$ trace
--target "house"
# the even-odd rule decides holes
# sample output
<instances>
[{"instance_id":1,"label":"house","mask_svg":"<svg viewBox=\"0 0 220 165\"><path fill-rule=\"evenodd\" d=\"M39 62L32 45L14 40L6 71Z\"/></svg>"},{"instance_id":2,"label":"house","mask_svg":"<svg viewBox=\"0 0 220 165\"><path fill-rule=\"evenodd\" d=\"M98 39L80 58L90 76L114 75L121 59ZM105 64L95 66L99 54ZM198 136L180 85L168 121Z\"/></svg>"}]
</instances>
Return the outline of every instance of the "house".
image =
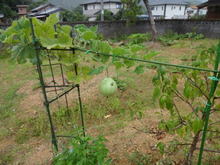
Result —
<instances>
[{"instance_id":1,"label":"house","mask_svg":"<svg viewBox=\"0 0 220 165\"><path fill-rule=\"evenodd\" d=\"M1 20L5 17L4 16L1 12L0 15L0 25L3 21Z\"/></svg>"},{"instance_id":2,"label":"house","mask_svg":"<svg viewBox=\"0 0 220 165\"><path fill-rule=\"evenodd\" d=\"M207 7L208 9L206 16L206 19L220 19L220 0L208 0L208 1L199 5L198 4L197 16L198 14L202 8Z\"/></svg>"},{"instance_id":3,"label":"house","mask_svg":"<svg viewBox=\"0 0 220 165\"><path fill-rule=\"evenodd\" d=\"M80 4L81 5L83 6L83 14L87 17L89 21L95 21L96 19L96 17L101 10L101 0L90 0L84 3ZM103 0L104 5L104 9L109 10L114 16L121 8L122 10L122 5L121 0Z\"/></svg>"},{"instance_id":4,"label":"house","mask_svg":"<svg viewBox=\"0 0 220 165\"><path fill-rule=\"evenodd\" d=\"M26 15L27 13L27 9L28 5L16 5L16 6L18 9L18 16L19 14L18 18L22 18L21 17Z\"/></svg>"},{"instance_id":5,"label":"house","mask_svg":"<svg viewBox=\"0 0 220 165\"><path fill-rule=\"evenodd\" d=\"M28 16L35 17L42 20L43 20L47 19L45 18L52 14L57 13L57 17L59 18L60 12L64 10L64 9L60 7L56 7L56 6L50 3L45 3L47 4L43 4L36 8L32 9L30 14L28 14Z\"/></svg>"},{"instance_id":6,"label":"house","mask_svg":"<svg viewBox=\"0 0 220 165\"><path fill-rule=\"evenodd\" d=\"M186 10L187 6L187 5L183 0L154 0L150 2L150 4L153 16L156 20L158 18L171 19L183 19L187 18Z\"/></svg>"},{"instance_id":7,"label":"house","mask_svg":"<svg viewBox=\"0 0 220 165\"><path fill-rule=\"evenodd\" d=\"M186 10L188 17L189 18L193 16L196 16L197 14L198 7L196 6L191 6L186 9ZM198 15L206 15L207 11L207 7L200 9Z\"/></svg>"}]
</instances>

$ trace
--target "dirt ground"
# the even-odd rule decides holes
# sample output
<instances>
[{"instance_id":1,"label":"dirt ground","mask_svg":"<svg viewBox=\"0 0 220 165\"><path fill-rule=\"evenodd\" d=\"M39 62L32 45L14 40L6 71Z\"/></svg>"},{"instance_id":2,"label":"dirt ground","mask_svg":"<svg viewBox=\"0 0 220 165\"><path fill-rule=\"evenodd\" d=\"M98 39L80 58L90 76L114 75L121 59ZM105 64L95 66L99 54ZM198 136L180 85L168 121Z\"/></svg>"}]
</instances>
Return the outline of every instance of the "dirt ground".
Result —
<instances>
[{"instance_id":1,"label":"dirt ground","mask_svg":"<svg viewBox=\"0 0 220 165\"><path fill-rule=\"evenodd\" d=\"M109 128L105 127L103 134L107 140L106 144L109 151L109 156L112 160L114 164L125 165L131 163L128 158L131 154L136 152L140 153L144 153L149 155L153 155L154 159L151 160L152 164L157 162L160 158L160 154L156 146L157 142L162 142L166 143L175 139L178 135L172 135L159 131L157 127L160 120L155 112L161 112L161 109L155 108L156 109L145 110L143 119L137 119L124 123L124 127L119 129L112 134L109 134ZM23 144L17 144L13 138L6 138L0 141L0 154L3 154L10 150L13 150L13 146L20 145L15 153L18 154L13 155L14 159L12 164L32 165L33 164L51 164L53 156L52 146L50 142L50 136L46 139L36 137L38 138L33 138ZM24 94L24 97L18 106L17 117L19 118L36 117L40 113L44 113L45 109L43 103L43 95L40 88L32 89L38 82L38 80L30 80L23 84L17 92L18 96ZM81 85L81 97L83 102L85 103L92 97L93 100L100 96L98 89L99 82L105 77L105 72L94 77L88 82L83 82ZM96 137L100 133L99 128L91 126L86 129L86 133ZM180 164L184 161L180 153L173 155L169 155L175 164ZM77 92L75 89L68 94L67 93L69 105L72 105L73 100L77 100ZM168 55L165 53L169 53L170 57L174 57L178 53L182 51L178 48L173 48L168 51L163 53L164 57ZM156 49L162 52L161 44L148 43L148 47L151 49ZM51 107L51 109L57 109L59 105L64 105L64 97L59 99L59 104L55 102ZM62 80L60 76L55 76L56 81L58 84L62 84ZM176 59L171 62L176 64L181 63L181 60ZM50 82L51 78L45 78L46 84ZM48 96L49 99L53 94L53 91ZM114 76L111 71L109 77ZM185 53L189 53L189 51L184 49ZM112 118L111 113L110 116L106 121ZM163 112L164 115L168 115L167 112Z\"/></svg>"},{"instance_id":2,"label":"dirt ground","mask_svg":"<svg viewBox=\"0 0 220 165\"><path fill-rule=\"evenodd\" d=\"M137 152L151 154L158 154L155 147L159 140L164 142L172 140L173 136L162 133L158 131L157 127L159 120L154 112L162 110L158 109L153 109L148 113L147 111L146 117L140 120L138 119L126 123L124 128L118 130L113 134L108 134L104 136L108 141L106 144L110 152L109 156L115 164L128 164L128 156L124 153L132 154L130 153ZM23 164L27 165L34 164L50 164L53 157L52 146L50 140L46 140L39 138L33 138L25 143L21 148L25 149L30 148L22 159L19 155L15 155L15 160L14 158L13 164ZM37 80L30 80L23 85L17 92L19 94L24 94L24 97L21 102L18 109L17 117L22 118L26 118L31 116L36 117L38 113L41 113L45 111L43 104L43 96L40 88L34 89L33 91L33 87L37 82ZM98 87L99 83L105 76L105 72L96 76L88 82L84 82L81 86L81 96L84 103L93 95L93 99L94 101L99 94ZM1 153L8 150L12 146L17 145L14 139L4 139L0 144L0 149ZM97 127L90 127L85 131L93 136L97 136L99 133ZM77 94L74 90L68 94L68 100L71 106L71 99L77 98ZM60 85L62 81L60 75L55 77L57 83ZM58 104L54 103L51 108L52 109L58 108ZM50 78L45 78L46 83L50 83ZM64 97L59 100L60 104L64 101ZM104 134L108 132L108 128L105 128ZM48 94L48 98L52 96L52 92ZM144 131L148 129L151 130L151 133ZM110 76L113 76L113 73L110 73ZM110 117L105 120L109 120L111 116ZM150 119L154 118L154 120Z\"/></svg>"}]
</instances>

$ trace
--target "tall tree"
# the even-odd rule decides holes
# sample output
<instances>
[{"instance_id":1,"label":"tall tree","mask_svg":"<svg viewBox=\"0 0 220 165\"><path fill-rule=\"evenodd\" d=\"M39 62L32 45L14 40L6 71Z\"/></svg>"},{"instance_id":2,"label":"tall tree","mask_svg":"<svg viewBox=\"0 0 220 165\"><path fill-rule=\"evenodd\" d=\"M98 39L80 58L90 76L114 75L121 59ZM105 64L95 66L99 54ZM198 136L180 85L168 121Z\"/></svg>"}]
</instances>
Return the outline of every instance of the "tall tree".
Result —
<instances>
[{"instance_id":1,"label":"tall tree","mask_svg":"<svg viewBox=\"0 0 220 165\"><path fill-rule=\"evenodd\" d=\"M142 13L142 6L138 3L140 3L140 0L121 0L121 1L124 7L125 4L125 8L124 15L123 17L128 20L128 23L131 24L135 23L136 19L137 19L137 15L143 14Z\"/></svg>"},{"instance_id":2,"label":"tall tree","mask_svg":"<svg viewBox=\"0 0 220 165\"><path fill-rule=\"evenodd\" d=\"M83 7L81 6L77 6L79 7L74 8L72 12L67 10L61 12L60 15L60 20L64 22L80 21L86 21L87 19L83 14Z\"/></svg>"},{"instance_id":3,"label":"tall tree","mask_svg":"<svg viewBox=\"0 0 220 165\"><path fill-rule=\"evenodd\" d=\"M5 22L9 22L9 21L14 19L17 18L18 14L17 13L17 9L16 5L25 5L31 3L32 0L1 0L0 3L0 13L3 13L4 15L4 20Z\"/></svg>"},{"instance_id":4,"label":"tall tree","mask_svg":"<svg viewBox=\"0 0 220 165\"><path fill-rule=\"evenodd\" d=\"M157 31L155 25L155 23L152 13L149 2L149 0L143 0L147 9L147 10L149 17L151 25L152 33L152 41L154 41L155 43L157 36Z\"/></svg>"}]
</instances>

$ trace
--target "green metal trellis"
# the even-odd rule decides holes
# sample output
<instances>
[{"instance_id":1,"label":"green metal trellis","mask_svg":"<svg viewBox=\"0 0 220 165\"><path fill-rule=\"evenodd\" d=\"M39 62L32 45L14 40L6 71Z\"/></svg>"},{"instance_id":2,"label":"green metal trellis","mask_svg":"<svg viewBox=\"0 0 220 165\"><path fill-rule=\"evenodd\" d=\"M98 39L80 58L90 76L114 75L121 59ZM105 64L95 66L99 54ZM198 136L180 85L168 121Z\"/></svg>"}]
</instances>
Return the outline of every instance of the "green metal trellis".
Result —
<instances>
[{"instance_id":1,"label":"green metal trellis","mask_svg":"<svg viewBox=\"0 0 220 165\"><path fill-rule=\"evenodd\" d=\"M38 45L38 42L35 36L33 24L31 18L29 18L31 26L32 32L32 36L35 48L37 61L37 68L40 80L42 90L44 97L44 104L46 108L49 120L51 130L52 142L57 152L58 151L57 138L58 137L71 137L73 136L65 135L56 135L55 132L51 116L50 109L50 104L59 99L60 97L65 96L66 107L68 111L69 110L68 105L67 93L68 93L77 87L79 105L80 109L83 132L84 137L85 135L84 123L83 116L82 105L80 93L80 86L79 84L71 85L66 85L65 82L64 77L62 64L60 63L58 63L52 64L50 55L48 55L48 60L49 64L47 65L41 65L41 63L39 55L39 51L43 49ZM44 79L42 71L42 67L45 66L49 66L51 73L52 77L52 81L49 83L45 85L44 83ZM61 76L62 80L62 84L60 86L55 80L53 68L54 65L56 65L60 66ZM56 95L54 97L50 98L48 98L47 93L51 91L47 91L46 89L48 88L54 88L53 92L54 91ZM74 56L74 49L69 49L67 50L61 50L64 51L72 51L72 52ZM77 66L75 63L75 73L77 76ZM58 88L62 89L60 90L66 89L62 92L58 93ZM61 58L57 59L60 60L60 59Z\"/></svg>"},{"instance_id":2,"label":"green metal trellis","mask_svg":"<svg viewBox=\"0 0 220 165\"><path fill-rule=\"evenodd\" d=\"M56 137L70 137L72 136L60 135L56 135L54 129L51 117L50 110L50 106L48 106L60 97L65 96L66 104L68 110L68 105L67 96L66 94L75 88L77 88L79 102L81 118L81 119L84 137L85 136L85 132L83 115L81 98L80 93L80 88L79 84L73 85L75 86L67 85L65 84L62 66L63 65L59 63L57 64L52 64L50 58L50 56L48 56L49 61L49 65L52 75L52 79L51 83L53 83L53 85L45 85L44 82L42 71L42 66L40 62L39 53L40 50L45 50L47 49L39 46L38 45L37 40L35 37L34 30L32 22L32 20L30 17L30 24L31 22L33 41L35 46L37 61L37 66L44 98L45 102L45 106L48 114L51 130L52 140L53 145L54 145L56 150L58 151L58 149ZM219 66L220 56L220 40L219 43L217 53L214 70L210 69L200 68L188 66L171 64L170 63L166 63L155 61L140 59L127 57L123 56L107 54L98 52L91 50L83 49L78 47L74 47L70 49L49 49L52 51L72 51L73 55L75 54L75 50L85 52L88 54L89 52L100 55L113 57L111 58L115 58L131 60L139 62L156 64L157 65L163 65L167 66L187 69L194 70L209 72L213 73L211 89L209 96L209 99L205 109L205 112L203 117L205 120L203 135L202 140L198 162L198 165L201 165L203 152L207 129L208 125L210 110L212 103L211 104L211 99L213 96L217 87L220 77L220 71L218 70ZM52 65L60 65L61 72L62 78L62 85L58 85L55 80L54 77ZM47 93L46 88L51 88L53 87L56 94L56 96L50 100L47 97ZM60 87L67 87L67 88L63 93L59 94L58 93L56 89ZM77 76L77 66L75 63L75 73Z\"/></svg>"}]
</instances>

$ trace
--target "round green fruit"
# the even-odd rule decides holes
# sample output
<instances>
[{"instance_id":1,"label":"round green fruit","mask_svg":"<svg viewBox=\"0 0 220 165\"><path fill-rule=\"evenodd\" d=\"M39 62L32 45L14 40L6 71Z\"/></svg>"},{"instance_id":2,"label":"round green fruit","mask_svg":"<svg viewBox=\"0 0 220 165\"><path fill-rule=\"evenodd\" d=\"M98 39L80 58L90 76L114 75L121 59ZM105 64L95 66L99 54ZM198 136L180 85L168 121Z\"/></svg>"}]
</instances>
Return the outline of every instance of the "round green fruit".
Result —
<instances>
[{"instance_id":1,"label":"round green fruit","mask_svg":"<svg viewBox=\"0 0 220 165\"><path fill-rule=\"evenodd\" d=\"M105 96L110 96L116 93L117 91L117 85L115 81L111 78L107 78L109 77L105 78L101 81L101 82L99 86L99 89L100 93L104 95Z\"/></svg>"}]
</instances>

